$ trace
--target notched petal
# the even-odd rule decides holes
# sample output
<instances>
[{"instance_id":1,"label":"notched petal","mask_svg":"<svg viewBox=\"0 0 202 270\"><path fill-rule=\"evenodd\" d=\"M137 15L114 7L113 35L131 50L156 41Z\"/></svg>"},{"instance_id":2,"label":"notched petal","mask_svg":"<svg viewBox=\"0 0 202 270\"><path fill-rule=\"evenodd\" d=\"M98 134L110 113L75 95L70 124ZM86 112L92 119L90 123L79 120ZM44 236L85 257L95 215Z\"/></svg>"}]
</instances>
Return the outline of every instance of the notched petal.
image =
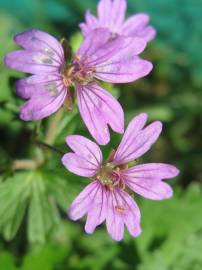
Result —
<instances>
[{"instance_id":1,"label":"notched petal","mask_svg":"<svg viewBox=\"0 0 202 270\"><path fill-rule=\"evenodd\" d=\"M127 186L135 192L144 197L155 200L160 200L167 199L172 197L173 192L171 187L166 183L162 181L162 180L174 177L178 175L179 171L176 167L168 164L156 163L149 163L147 164L137 165L126 170L121 174Z\"/></svg>"},{"instance_id":2,"label":"notched petal","mask_svg":"<svg viewBox=\"0 0 202 270\"><path fill-rule=\"evenodd\" d=\"M122 133L124 130L124 114L122 109L120 105L113 96L97 85L95 84L90 84L84 87L77 85L77 93L79 110L82 117L85 123L91 134L96 140L99 144L104 145L108 143L110 139L109 129L108 128L108 124L115 132Z\"/></svg>"},{"instance_id":3,"label":"notched petal","mask_svg":"<svg viewBox=\"0 0 202 270\"><path fill-rule=\"evenodd\" d=\"M69 147L74 151L75 155L79 160L78 165L80 165L83 163L79 164L79 163L82 159L84 161L82 162L88 165L85 165L89 168L93 169L94 171L98 171L100 168L102 161L102 154L100 149L99 146L90 140L82 136L76 135L69 135L66 139L66 141ZM68 160L67 158L67 162L69 162Z\"/></svg>"}]
</instances>

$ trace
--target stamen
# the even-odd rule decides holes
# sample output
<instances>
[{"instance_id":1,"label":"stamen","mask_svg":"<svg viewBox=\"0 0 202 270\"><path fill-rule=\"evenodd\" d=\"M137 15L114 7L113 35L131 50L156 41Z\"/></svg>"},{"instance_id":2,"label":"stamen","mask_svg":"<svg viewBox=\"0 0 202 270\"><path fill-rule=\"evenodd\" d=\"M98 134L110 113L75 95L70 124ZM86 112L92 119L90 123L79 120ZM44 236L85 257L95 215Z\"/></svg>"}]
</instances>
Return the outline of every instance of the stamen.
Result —
<instances>
[{"instance_id":1,"label":"stamen","mask_svg":"<svg viewBox=\"0 0 202 270\"><path fill-rule=\"evenodd\" d=\"M69 70L68 68L65 75L68 77L71 77L73 73L74 69L73 65L71 68L70 66Z\"/></svg>"},{"instance_id":2,"label":"stamen","mask_svg":"<svg viewBox=\"0 0 202 270\"><path fill-rule=\"evenodd\" d=\"M105 185L112 185L113 183L113 181L109 179L106 179L102 180L102 183Z\"/></svg>"},{"instance_id":3,"label":"stamen","mask_svg":"<svg viewBox=\"0 0 202 270\"><path fill-rule=\"evenodd\" d=\"M66 87L68 87L72 85L73 83L71 79L64 76L63 77L63 82Z\"/></svg>"},{"instance_id":4,"label":"stamen","mask_svg":"<svg viewBox=\"0 0 202 270\"><path fill-rule=\"evenodd\" d=\"M76 61L80 62L81 58L79 55L76 55L75 58Z\"/></svg>"},{"instance_id":5,"label":"stamen","mask_svg":"<svg viewBox=\"0 0 202 270\"><path fill-rule=\"evenodd\" d=\"M125 210L125 208L121 206L115 206L115 210L120 213L123 213Z\"/></svg>"},{"instance_id":6,"label":"stamen","mask_svg":"<svg viewBox=\"0 0 202 270\"><path fill-rule=\"evenodd\" d=\"M71 92L70 94L70 90L68 90L67 93L67 95L64 102L64 105L68 112L71 112L73 109L73 98Z\"/></svg>"}]
</instances>

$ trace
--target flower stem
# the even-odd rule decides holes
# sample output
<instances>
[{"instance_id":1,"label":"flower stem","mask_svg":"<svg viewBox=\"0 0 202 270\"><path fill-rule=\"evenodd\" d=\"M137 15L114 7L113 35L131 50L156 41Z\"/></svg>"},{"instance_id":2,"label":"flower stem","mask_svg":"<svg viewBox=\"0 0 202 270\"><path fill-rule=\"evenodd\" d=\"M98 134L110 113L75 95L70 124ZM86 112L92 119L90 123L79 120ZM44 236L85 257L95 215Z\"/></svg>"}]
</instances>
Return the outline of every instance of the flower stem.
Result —
<instances>
[{"instance_id":1,"label":"flower stem","mask_svg":"<svg viewBox=\"0 0 202 270\"><path fill-rule=\"evenodd\" d=\"M34 143L38 145L38 149L39 151L39 148L42 155L40 158L30 159L14 160L11 166L12 170L35 170L44 164L47 159L50 158L51 154L50 152L45 152L45 156L41 151L43 150L41 148L45 148L49 150L53 151L61 155L64 155L65 153L59 149L58 149L51 145L52 144L54 143L56 135L58 125L62 117L63 113L63 108L62 108L53 116L48 126L45 136L45 140L44 142L37 140L37 137L39 137L41 121L38 121L35 128L33 132L32 139Z\"/></svg>"},{"instance_id":2,"label":"flower stem","mask_svg":"<svg viewBox=\"0 0 202 270\"><path fill-rule=\"evenodd\" d=\"M62 117L64 111L62 107L52 118L47 129L45 137L45 143L48 144L53 144L55 139L57 128L58 125Z\"/></svg>"},{"instance_id":3,"label":"flower stem","mask_svg":"<svg viewBox=\"0 0 202 270\"><path fill-rule=\"evenodd\" d=\"M48 148L48 149L53 151L61 155L64 155L66 153L61 150L55 147L44 142L38 141L35 142L41 147L43 147Z\"/></svg>"}]
</instances>

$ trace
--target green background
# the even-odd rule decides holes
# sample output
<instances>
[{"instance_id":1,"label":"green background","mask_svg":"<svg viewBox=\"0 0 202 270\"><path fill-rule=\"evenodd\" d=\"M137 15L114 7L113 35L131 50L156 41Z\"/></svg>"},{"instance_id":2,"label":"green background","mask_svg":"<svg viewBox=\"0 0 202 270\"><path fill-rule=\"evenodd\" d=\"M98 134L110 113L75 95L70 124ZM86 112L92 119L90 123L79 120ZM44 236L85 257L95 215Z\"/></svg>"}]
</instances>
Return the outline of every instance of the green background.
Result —
<instances>
[{"instance_id":1,"label":"green background","mask_svg":"<svg viewBox=\"0 0 202 270\"><path fill-rule=\"evenodd\" d=\"M6 53L17 48L12 41L13 35L29 28L37 28L50 33L60 39L64 37L68 38L74 48L78 47L81 41L78 24L83 21L85 9L90 9L95 13L97 1L91 0L0 0L0 143L0 270L67 270L88 269L97 270L101 269L148 270L202 270L202 264L202 168L201 145L202 127L201 123L202 85L202 25L201 20L202 0L128 0L128 15L138 12L147 12L151 17L151 23L157 30L157 37L152 41L144 52L143 57L152 61L155 67L150 75L136 82L127 85L105 86L118 97L126 113L127 124L138 112L144 111L149 113L149 120L162 120L164 125L162 136L149 152L139 161L165 162L175 164L181 171L180 176L170 182L174 189L174 196L171 200L156 202L135 196L142 213L142 235L134 240L126 231L124 240L117 244L107 235L104 224L91 236L84 234L84 220L75 223L66 219L66 210L73 199L88 182L88 179L80 178L69 173L61 166L59 154L53 153L46 163L37 171L22 170L14 171L12 167L14 160L40 157L42 150L33 145L33 133L36 123L27 123L20 121L18 115L19 107L24 101L15 95L14 82L24 74L4 68L3 58ZM64 136L73 133L79 133L89 137L75 109L71 114L65 114L55 135L54 146L66 152L68 150L64 143ZM113 135L109 146L102 147L104 154L117 145L121 138L117 135ZM51 120L51 117L42 122L39 134L40 139L43 140L45 131Z\"/></svg>"}]
</instances>

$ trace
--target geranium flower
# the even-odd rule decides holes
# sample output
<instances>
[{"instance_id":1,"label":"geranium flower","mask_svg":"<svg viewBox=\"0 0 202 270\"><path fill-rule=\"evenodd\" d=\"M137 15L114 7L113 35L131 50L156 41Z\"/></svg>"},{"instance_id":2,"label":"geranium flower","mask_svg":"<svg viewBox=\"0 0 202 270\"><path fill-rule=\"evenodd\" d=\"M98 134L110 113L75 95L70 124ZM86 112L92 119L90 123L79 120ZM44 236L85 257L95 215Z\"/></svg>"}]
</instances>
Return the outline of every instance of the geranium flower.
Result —
<instances>
[{"instance_id":1,"label":"geranium flower","mask_svg":"<svg viewBox=\"0 0 202 270\"><path fill-rule=\"evenodd\" d=\"M81 23L80 26L82 32L86 36L93 30L99 28L107 28L111 32L113 36L119 35L127 37L140 37L144 38L146 42L150 41L155 37L156 33L155 29L149 25L149 16L144 13L139 13L134 15L130 17L124 21L126 12L127 4L126 0L100 0L98 4L97 10L98 16L97 18L88 11L86 12L85 19L85 23Z\"/></svg>"},{"instance_id":2,"label":"geranium flower","mask_svg":"<svg viewBox=\"0 0 202 270\"><path fill-rule=\"evenodd\" d=\"M69 88L74 87L77 97L80 114L88 129L91 134L99 144L107 144L110 139L110 135L108 125L116 132L123 133L124 129L124 114L122 108L116 99L109 93L99 85L97 79L107 82L114 83L124 83L134 81L148 74L152 70L152 65L150 62L140 59L137 55L143 51L146 45L144 40L140 38L121 38L111 39L109 31L105 29L99 29L94 31L84 40L75 56L71 60L70 56L65 57L66 53L61 45L55 38L44 32L37 30L31 30L17 35L14 39L17 44L21 46L25 50L20 50L9 53L5 58L5 62L8 67L21 71L33 74L32 76L22 79L17 82L17 94L28 100L20 109L20 117L25 121L42 119L57 111L64 103L71 107L72 95Z\"/></svg>"},{"instance_id":3,"label":"geranium flower","mask_svg":"<svg viewBox=\"0 0 202 270\"><path fill-rule=\"evenodd\" d=\"M70 171L78 175L90 178L91 182L75 199L69 209L69 217L73 220L79 220L82 216L87 215L85 230L89 234L93 233L96 227L105 221L108 232L113 239L118 241L123 238L124 230L124 224L132 236L136 237L141 233L140 220L140 212L138 206L129 194L132 191L146 198L157 200L169 199L172 195L172 188L162 180L177 176L179 172L177 168L171 165L160 163L152 163L130 166L130 162L137 159L150 149L152 145L158 138L162 129L162 124L158 121L152 123L144 128L147 118L146 113L141 113L132 120L126 130L121 142L116 151L113 151L108 160L104 163L101 151L97 144L82 136L74 135L66 137L66 142L73 152L68 153L63 156L62 161L63 165Z\"/></svg>"}]
</instances>

